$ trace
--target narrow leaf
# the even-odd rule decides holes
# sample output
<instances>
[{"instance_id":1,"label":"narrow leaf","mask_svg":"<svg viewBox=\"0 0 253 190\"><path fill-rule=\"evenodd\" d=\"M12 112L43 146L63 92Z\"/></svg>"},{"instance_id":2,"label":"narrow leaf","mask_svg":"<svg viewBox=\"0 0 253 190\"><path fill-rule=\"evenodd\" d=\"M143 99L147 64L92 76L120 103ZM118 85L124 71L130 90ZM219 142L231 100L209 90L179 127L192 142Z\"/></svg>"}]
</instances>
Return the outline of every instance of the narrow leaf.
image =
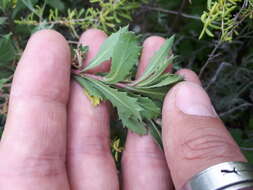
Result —
<instances>
[{"instance_id":1,"label":"narrow leaf","mask_svg":"<svg viewBox=\"0 0 253 190\"><path fill-rule=\"evenodd\" d=\"M173 56L172 56L168 59L165 58L164 62L162 62L158 65L156 66L158 67L154 68L153 72L149 77L142 81L137 84L138 87L149 86L154 84L157 79L159 79L159 78L168 66L168 65L172 64L172 60L173 61L175 57Z\"/></svg>"},{"instance_id":2,"label":"narrow leaf","mask_svg":"<svg viewBox=\"0 0 253 190\"><path fill-rule=\"evenodd\" d=\"M150 88L129 87L125 90L128 90L130 92L134 92L132 93L138 94L149 97L156 100L163 100L163 99L165 95L168 91L169 87L152 88L148 89Z\"/></svg>"},{"instance_id":3,"label":"narrow leaf","mask_svg":"<svg viewBox=\"0 0 253 190\"><path fill-rule=\"evenodd\" d=\"M33 2L30 0L22 0L23 4L34 13L36 13L36 12L33 6Z\"/></svg>"},{"instance_id":4,"label":"narrow leaf","mask_svg":"<svg viewBox=\"0 0 253 190\"><path fill-rule=\"evenodd\" d=\"M163 147L161 134L160 130L161 132L161 129L159 129L159 126L155 124L152 120L148 120L150 121L147 123L148 130L149 128L150 133L153 137L155 141L160 147L162 149Z\"/></svg>"},{"instance_id":5,"label":"narrow leaf","mask_svg":"<svg viewBox=\"0 0 253 190\"><path fill-rule=\"evenodd\" d=\"M99 81L87 77L86 79L92 82L94 87L100 91L104 95L106 99L110 100L110 101L113 105L113 106L117 108L119 114L120 112L124 117L128 118L132 116L136 116L141 122L141 118L140 111L143 109L138 105L137 100L138 99L129 96L126 92L122 92L107 85L106 85Z\"/></svg>"},{"instance_id":6,"label":"narrow leaf","mask_svg":"<svg viewBox=\"0 0 253 190\"><path fill-rule=\"evenodd\" d=\"M105 61L110 60L110 59L112 56L114 48L118 41L121 34L126 32L128 31L128 27L123 27L125 28L122 28L117 32L113 34L105 40L103 44L101 46L98 53L95 57L96 58L92 59L88 66L83 69L82 72L89 70L101 64Z\"/></svg>"},{"instance_id":7,"label":"narrow leaf","mask_svg":"<svg viewBox=\"0 0 253 190\"><path fill-rule=\"evenodd\" d=\"M165 73L167 74L164 74L157 78L157 81L151 85L147 86L143 86L140 88L156 88L166 86L182 81L183 79L180 75Z\"/></svg>"},{"instance_id":8,"label":"narrow leaf","mask_svg":"<svg viewBox=\"0 0 253 190\"><path fill-rule=\"evenodd\" d=\"M171 50L174 40L174 34L173 36L166 40L159 50L153 55L151 59L149 64L147 68L144 72L144 74L140 77L139 81L141 81L145 79L151 74L152 74L156 67L157 67L161 64L163 64L165 59L168 57L169 51L170 50Z\"/></svg>"},{"instance_id":9,"label":"narrow leaf","mask_svg":"<svg viewBox=\"0 0 253 190\"><path fill-rule=\"evenodd\" d=\"M145 97L138 95L131 94L131 96L136 97L137 99L138 104L144 109L141 112L141 116L146 119L153 119L158 117L161 113L161 105L159 105L157 101L153 101L153 100L147 97Z\"/></svg>"},{"instance_id":10,"label":"narrow leaf","mask_svg":"<svg viewBox=\"0 0 253 190\"><path fill-rule=\"evenodd\" d=\"M98 90L92 86L92 83L88 80L82 77L76 76L74 76L74 78L84 89L84 93L89 99L93 106L95 106L99 105L104 98L103 94Z\"/></svg>"},{"instance_id":11,"label":"narrow leaf","mask_svg":"<svg viewBox=\"0 0 253 190\"><path fill-rule=\"evenodd\" d=\"M130 32L126 32L128 33L122 33L116 45L115 46L115 50L113 51L112 60L112 64L110 72L105 76L105 81L113 84L123 80L128 76L133 66L137 64L139 55L140 53L141 47L138 46L138 42L137 38L134 33Z\"/></svg>"},{"instance_id":12,"label":"narrow leaf","mask_svg":"<svg viewBox=\"0 0 253 190\"><path fill-rule=\"evenodd\" d=\"M123 115L124 114L119 113L119 117L121 120L124 127L126 127L131 130L131 131L141 135L145 135L147 132L147 130L144 123L143 122L138 120L136 117L132 117L128 118Z\"/></svg>"}]
</instances>

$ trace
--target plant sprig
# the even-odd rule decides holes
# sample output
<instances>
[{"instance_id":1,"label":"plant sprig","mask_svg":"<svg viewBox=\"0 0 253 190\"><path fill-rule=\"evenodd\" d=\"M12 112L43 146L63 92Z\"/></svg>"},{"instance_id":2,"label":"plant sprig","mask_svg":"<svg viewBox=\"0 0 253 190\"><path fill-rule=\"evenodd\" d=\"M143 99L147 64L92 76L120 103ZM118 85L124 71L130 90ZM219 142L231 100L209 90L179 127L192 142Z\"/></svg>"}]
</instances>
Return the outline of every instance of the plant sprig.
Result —
<instances>
[{"instance_id":1,"label":"plant sprig","mask_svg":"<svg viewBox=\"0 0 253 190\"><path fill-rule=\"evenodd\" d=\"M220 41L227 42L231 42L233 38L234 35L238 35L239 33L239 26L242 22L248 18L252 19L253 17L253 1L251 0L208 0L207 3L207 11L204 11L201 17L201 21L203 22L203 28L199 38L200 39L206 34L211 37L214 37L214 31L220 31Z\"/></svg>"},{"instance_id":2,"label":"plant sprig","mask_svg":"<svg viewBox=\"0 0 253 190\"><path fill-rule=\"evenodd\" d=\"M123 126L128 128L132 131L141 135L147 134L148 130L152 134L156 141L160 143L161 141L160 127L157 121L161 116L161 108L164 96L172 85L182 80L182 78L178 75L166 73L165 69L171 64L175 57L172 53L172 47L174 40L174 36L170 37L153 56L150 60L150 62L142 76L139 79L135 80L131 78L136 72L133 68L138 64L138 61L141 50L137 37L133 32L128 31L128 27L124 27L117 32L109 36L101 46L99 51L95 58L91 60L88 66L78 71L74 71L74 79L85 89L85 93L90 99L94 106L99 104L100 101L108 99L117 110L118 116L121 121ZM86 72L94 68L111 59L111 68L108 73L92 74ZM88 48L82 48L86 50Z\"/></svg>"}]
</instances>

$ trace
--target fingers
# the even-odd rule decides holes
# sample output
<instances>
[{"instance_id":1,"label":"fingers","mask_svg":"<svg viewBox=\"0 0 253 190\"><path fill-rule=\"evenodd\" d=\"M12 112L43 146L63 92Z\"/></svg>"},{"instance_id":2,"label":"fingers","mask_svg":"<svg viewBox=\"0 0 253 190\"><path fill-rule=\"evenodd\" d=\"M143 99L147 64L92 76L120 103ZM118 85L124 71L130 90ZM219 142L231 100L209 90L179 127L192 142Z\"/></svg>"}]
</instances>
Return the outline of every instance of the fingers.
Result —
<instances>
[{"instance_id":1,"label":"fingers","mask_svg":"<svg viewBox=\"0 0 253 190\"><path fill-rule=\"evenodd\" d=\"M197 84L201 86L201 83L197 75L192 71L188 69L181 69L175 73L181 75L184 79L186 81L191 82Z\"/></svg>"},{"instance_id":2,"label":"fingers","mask_svg":"<svg viewBox=\"0 0 253 190\"><path fill-rule=\"evenodd\" d=\"M168 94L165 99L163 109L163 119L162 123L163 129L163 138L164 146L167 162L170 168L173 181L175 185L176 189L180 189L189 179L199 172L215 164L228 161L245 161L245 160L238 147L224 126L222 122L218 117L212 105L208 96L201 86L197 77L193 72L185 70L183 72L186 79L188 79L192 82L182 82L175 86Z\"/></svg>"},{"instance_id":3,"label":"fingers","mask_svg":"<svg viewBox=\"0 0 253 190\"><path fill-rule=\"evenodd\" d=\"M70 66L70 51L67 43L63 37L57 32L50 30L42 30L31 37L19 62L16 70L11 91L8 116L0 148L0 155L1 159L0 166L0 189L33 189L41 190L48 189L68 189L68 185L65 168L66 125L66 106L69 90Z\"/></svg>"},{"instance_id":4,"label":"fingers","mask_svg":"<svg viewBox=\"0 0 253 190\"><path fill-rule=\"evenodd\" d=\"M91 103L84 93L84 91L74 80L71 85L71 92L69 105L68 122L69 126L68 131L68 169L71 189L74 190L93 189L91 190L102 189L115 190L119 188L116 168L110 151L109 142L109 128L110 118L108 108L108 104L104 102L95 107ZM106 34L99 30L92 29L85 32L80 39L81 43L89 46L89 50L85 64L87 64L97 53L100 46L106 38ZM92 72L104 71L108 70L108 61L105 66L96 68Z\"/></svg>"},{"instance_id":5,"label":"fingers","mask_svg":"<svg viewBox=\"0 0 253 190\"><path fill-rule=\"evenodd\" d=\"M122 169L123 189L128 190L142 189L149 190L157 189L162 190L168 190L173 188L170 188L172 184L170 179L169 172L165 159L164 155L157 144L154 142L153 138L149 135L144 136L140 136L131 132L128 132L127 140L124 153L123 154L122 165ZM151 58L155 51L157 51L164 42L165 40L159 37L150 37L144 42L142 54L140 62L138 69L137 76L138 78L143 73Z\"/></svg>"}]
</instances>

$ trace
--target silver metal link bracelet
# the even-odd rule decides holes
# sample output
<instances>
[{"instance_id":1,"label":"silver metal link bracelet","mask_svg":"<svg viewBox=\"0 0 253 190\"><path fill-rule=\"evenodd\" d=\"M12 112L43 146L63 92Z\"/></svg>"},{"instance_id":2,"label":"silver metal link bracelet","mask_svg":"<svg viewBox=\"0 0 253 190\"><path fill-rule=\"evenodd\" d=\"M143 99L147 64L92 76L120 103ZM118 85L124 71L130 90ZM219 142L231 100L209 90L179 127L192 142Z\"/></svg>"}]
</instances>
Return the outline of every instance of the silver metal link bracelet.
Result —
<instances>
[{"instance_id":1,"label":"silver metal link bracelet","mask_svg":"<svg viewBox=\"0 0 253 190\"><path fill-rule=\"evenodd\" d=\"M210 167L204 170L193 177L183 186L182 190L253 190L253 166L248 163L244 162L225 162Z\"/></svg>"}]
</instances>

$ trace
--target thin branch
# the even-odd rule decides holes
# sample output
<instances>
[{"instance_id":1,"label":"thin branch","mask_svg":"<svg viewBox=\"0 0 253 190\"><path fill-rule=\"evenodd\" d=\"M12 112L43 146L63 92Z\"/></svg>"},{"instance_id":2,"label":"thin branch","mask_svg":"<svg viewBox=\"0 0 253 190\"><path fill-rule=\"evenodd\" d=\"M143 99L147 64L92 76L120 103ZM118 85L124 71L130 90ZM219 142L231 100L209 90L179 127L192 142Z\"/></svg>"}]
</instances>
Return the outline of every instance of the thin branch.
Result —
<instances>
[{"instance_id":1,"label":"thin branch","mask_svg":"<svg viewBox=\"0 0 253 190\"><path fill-rule=\"evenodd\" d=\"M241 150L246 151L253 151L253 148L247 147L240 147Z\"/></svg>"},{"instance_id":2,"label":"thin branch","mask_svg":"<svg viewBox=\"0 0 253 190\"><path fill-rule=\"evenodd\" d=\"M84 73L79 72L81 71L76 70L72 70L72 73L76 75L81 76L88 77L99 81L103 81L103 82L105 81L105 77L100 76L92 74ZM113 84L114 85L117 87L122 88L130 89L131 87L131 85L126 83L118 83L120 82Z\"/></svg>"},{"instance_id":3,"label":"thin branch","mask_svg":"<svg viewBox=\"0 0 253 190\"><path fill-rule=\"evenodd\" d=\"M253 105L252 103L246 103L242 104L231 109L227 111L220 114L218 115L221 117L223 117L232 113L243 108L248 107L252 107Z\"/></svg>"},{"instance_id":4,"label":"thin branch","mask_svg":"<svg viewBox=\"0 0 253 190\"><path fill-rule=\"evenodd\" d=\"M216 52L222 43L223 42L219 41L218 42L215 46L211 53L209 55L207 60L201 69L199 73L199 78L201 78L205 70L213 58Z\"/></svg>"},{"instance_id":5,"label":"thin branch","mask_svg":"<svg viewBox=\"0 0 253 190\"><path fill-rule=\"evenodd\" d=\"M179 12L177 11L169 10L157 7L153 7L145 6L143 7L147 9L147 10L161 12L163 13L176 15L180 14L182 17L196 20L200 21L200 17L199 16L195 16L184 13Z\"/></svg>"},{"instance_id":6,"label":"thin branch","mask_svg":"<svg viewBox=\"0 0 253 190\"><path fill-rule=\"evenodd\" d=\"M206 90L208 90L211 85L216 81L218 76L219 76L220 72L222 71L225 66L231 66L231 64L226 62L222 62L219 66L215 73L208 83L205 89Z\"/></svg>"}]
</instances>

